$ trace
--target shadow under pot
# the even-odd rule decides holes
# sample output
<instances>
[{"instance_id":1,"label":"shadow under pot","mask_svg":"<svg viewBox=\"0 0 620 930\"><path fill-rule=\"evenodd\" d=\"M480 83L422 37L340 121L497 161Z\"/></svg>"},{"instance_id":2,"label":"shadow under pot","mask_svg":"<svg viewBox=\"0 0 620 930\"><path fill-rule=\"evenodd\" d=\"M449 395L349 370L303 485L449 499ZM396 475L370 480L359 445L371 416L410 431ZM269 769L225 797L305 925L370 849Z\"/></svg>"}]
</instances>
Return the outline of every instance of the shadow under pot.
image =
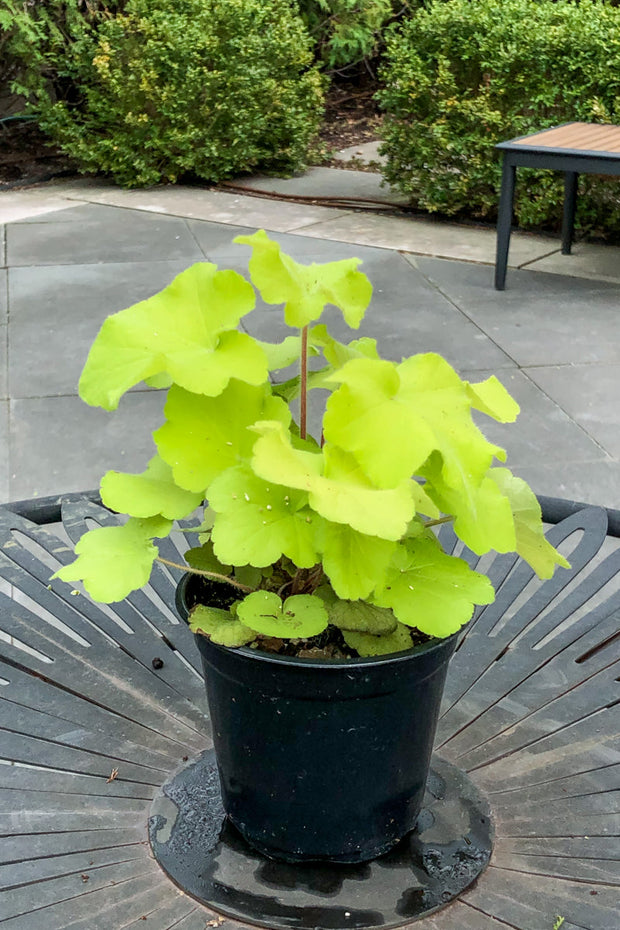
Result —
<instances>
[{"instance_id":1,"label":"shadow under pot","mask_svg":"<svg viewBox=\"0 0 620 930\"><path fill-rule=\"evenodd\" d=\"M341 660L323 660L286 657L246 647L231 649L214 644L205 635L195 635L202 659L224 808L229 818L249 844L267 856L289 862L318 861L357 863L373 859L388 851L415 826L423 799L448 664L459 638L456 634L443 640L433 640L411 650L378 657ZM226 607L236 598L229 586L187 575L181 580L177 593L177 609L184 620L197 599Z\"/></svg>"}]
</instances>

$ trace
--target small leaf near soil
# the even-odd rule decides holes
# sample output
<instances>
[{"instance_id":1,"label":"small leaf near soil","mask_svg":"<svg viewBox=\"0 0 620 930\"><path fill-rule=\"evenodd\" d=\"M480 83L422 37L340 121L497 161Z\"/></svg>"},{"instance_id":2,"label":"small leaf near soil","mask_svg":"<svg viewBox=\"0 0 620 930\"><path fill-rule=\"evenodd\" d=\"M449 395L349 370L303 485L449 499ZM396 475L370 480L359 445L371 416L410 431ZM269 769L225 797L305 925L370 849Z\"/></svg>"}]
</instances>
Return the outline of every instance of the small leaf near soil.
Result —
<instances>
[{"instance_id":1,"label":"small leaf near soil","mask_svg":"<svg viewBox=\"0 0 620 930\"><path fill-rule=\"evenodd\" d=\"M261 635L303 639L319 634L327 627L328 621L327 611L321 599L312 595L294 595L286 599L284 603L276 593L265 591L257 591L247 596L237 607L237 616L247 626Z\"/></svg>"},{"instance_id":2,"label":"small leaf near soil","mask_svg":"<svg viewBox=\"0 0 620 930\"><path fill-rule=\"evenodd\" d=\"M388 609L377 607L360 600L355 601L337 600L334 604L329 607L329 621L343 631L350 632L368 633L377 636L392 633L397 629L397 621L392 611Z\"/></svg>"},{"instance_id":3,"label":"small leaf near soil","mask_svg":"<svg viewBox=\"0 0 620 930\"><path fill-rule=\"evenodd\" d=\"M399 622L392 632L384 635L374 635L367 633L348 631L342 632L345 642L359 653L360 657L367 657L403 651L411 649L413 645L411 629Z\"/></svg>"},{"instance_id":4,"label":"small leaf near soil","mask_svg":"<svg viewBox=\"0 0 620 930\"><path fill-rule=\"evenodd\" d=\"M190 613L189 623L190 629L193 633L202 633L206 635L215 643L234 648L247 644L255 639L255 633L238 620L233 617L229 611L222 610L204 605L197 605Z\"/></svg>"}]
</instances>

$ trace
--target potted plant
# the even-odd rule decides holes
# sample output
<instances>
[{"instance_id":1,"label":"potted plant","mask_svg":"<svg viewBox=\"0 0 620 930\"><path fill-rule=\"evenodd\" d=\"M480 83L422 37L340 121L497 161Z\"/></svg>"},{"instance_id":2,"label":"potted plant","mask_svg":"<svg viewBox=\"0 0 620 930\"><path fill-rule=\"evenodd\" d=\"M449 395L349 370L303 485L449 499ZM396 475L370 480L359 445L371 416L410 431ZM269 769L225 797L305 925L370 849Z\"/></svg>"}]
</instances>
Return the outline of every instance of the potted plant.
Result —
<instances>
[{"instance_id":1,"label":"potted plant","mask_svg":"<svg viewBox=\"0 0 620 930\"><path fill-rule=\"evenodd\" d=\"M471 418L474 409L502 422L515 420L519 407L494 376L480 383L466 383L439 354L418 354L397 363L380 359L374 339L338 342L319 321L327 303L340 309L348 326L358 328L371 298L371 285L354 259L307 266L296 263L263 231L234 240L253 249L249 267L252 284L236 272L200 262L183 272L160 294L107 318L94 342L80 380L81 398L112 411L124 392L140 382L168 390L164 424L153 433L157 451L142 475L107 472L100 486L104 505L129 517L122 525L89 530L76 545L77 560L56 573L63 581L81 581L95 600L117 601L148 581L158 550L155 541L207 501L196 545L186 554L188 572L178 594L202 653L225 810L243 835L260 851L289 860L363 861L383 853L415 826L424 790L447 665L461 626L495 595L488 579L442 549L434 528L450 520L456 533L473 552L518 552L542 578L567 563L545 539L534 492L504 466L505 452L485 438ZM273 345L248 336L238 325L255 304L255 287L267 304L284 304L284 322L298 332ZM329 391L320 433L309 435L308 392L318 388ZM269 374L298 362L298 374L278 383Z\"/></svg>"}]
</instances>

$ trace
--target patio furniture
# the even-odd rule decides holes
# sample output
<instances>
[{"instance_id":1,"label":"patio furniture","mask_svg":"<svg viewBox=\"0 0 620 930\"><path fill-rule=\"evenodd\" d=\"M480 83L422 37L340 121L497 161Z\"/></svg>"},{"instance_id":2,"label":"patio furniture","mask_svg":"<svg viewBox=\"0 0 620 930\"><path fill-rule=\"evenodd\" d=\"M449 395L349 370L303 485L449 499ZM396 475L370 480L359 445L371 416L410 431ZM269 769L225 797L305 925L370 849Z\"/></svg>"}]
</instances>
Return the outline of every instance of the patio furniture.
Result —
<instances>
[{"instance_id":1,"label":"patio furniture","mask_svg":"<svg viewBox=\"0 0 620 930\"><path fill-rule=\"evenodd\" d=\"M240 928L243 915L253 914L251 922L277 928L369 927L407 924L407 908L418 892L415 867L409 871L410 896L397 899L389 919L359 903L366 900L374 869L362 866L307 871L246 855L233 838L236 868L221 856L210 878L226 921L186 894L169 879L151 855L147 827L154 797L162 812L161 785L211 745L199 656L190 632L172 612L178 571L156 564L150 586L111 606L96 604L49 575L73 557L72 546L89 525L117 522L90 494L0 506L0 729L0 928L6 930L203 930L208 927ZM438 756L463 769L489 802L496 832L491 863L476 883L445 908L415 923L415 930L551 930L560 915L563 930L618 930L620 823L617 798L620 772L619 717L620 512L541 498L549 539L565 553L573 567L542 583L512 554L483 559L498 597L468 625L451 665L436 747ZM162 545L162 555L176 562L193 539L184 526ZM396 864L389 856L377 862L387 888ZM450 526L442 527L444 545L460 548ZM428 868L450 855L438 845ZM480 561L470 552L462 553L473 567ZM191 861L192 848L179 851Z\"/></svg>"},{"instance_id":2,"label":"patio furniture","mask_svg":"<svg viewBox=\"0 0 620 930\"><path fill-rule=\"evenodd\" d=\"M578 176L582 173L620 176L620 126L572 122L500 143L495 147L503 153L502 181L497 226L497 245L495 275L495 289L504 290L505 282L512 220L516 170L518 166L564 171L565 190L562 231L562 254L570 254L573 235Z\"/></svg>"}]
</instances>

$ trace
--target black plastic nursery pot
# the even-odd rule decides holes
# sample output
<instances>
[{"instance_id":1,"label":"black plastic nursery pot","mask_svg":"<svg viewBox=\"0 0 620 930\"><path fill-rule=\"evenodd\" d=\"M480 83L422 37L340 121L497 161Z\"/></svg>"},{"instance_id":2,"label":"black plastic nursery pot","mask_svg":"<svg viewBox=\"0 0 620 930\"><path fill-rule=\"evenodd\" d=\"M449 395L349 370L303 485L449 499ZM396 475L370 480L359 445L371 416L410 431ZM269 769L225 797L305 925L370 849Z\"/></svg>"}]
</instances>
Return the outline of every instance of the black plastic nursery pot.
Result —
<instances>
[{"instance_id":1,"label":"black plastic nursery pot","mask_svg":"<svg viewBox=\"0 0 620 930\"><path fill-rule=\"evenodd\" d=\"M195 636L202 657L224 808L228 817L250 845L267 856L290 862L324 860L343 863L364 862L383 854L414 829L424 794L448 664L456 646L457 635L406 651L378 657L343 660L320 660L284 657L246 647L230 649L213 644L206 636ZM180 584L177 599L180 615L187 618L186 578Z\"/></svg>"}]
</instances>

